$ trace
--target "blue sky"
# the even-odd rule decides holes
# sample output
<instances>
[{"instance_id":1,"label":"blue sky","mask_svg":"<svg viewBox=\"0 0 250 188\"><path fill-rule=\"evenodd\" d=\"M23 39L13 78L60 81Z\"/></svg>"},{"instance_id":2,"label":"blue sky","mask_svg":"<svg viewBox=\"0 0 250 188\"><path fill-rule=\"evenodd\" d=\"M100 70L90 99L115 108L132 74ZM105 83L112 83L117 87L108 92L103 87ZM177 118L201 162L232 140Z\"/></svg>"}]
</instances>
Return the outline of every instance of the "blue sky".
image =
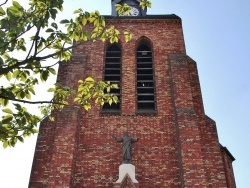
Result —
<instances>
[{"instance_id":1,"label":"blue sky","mask_svg":"<svg viewBox=\"0 0 250 188\"><path fill-rule=\"evenodd\" d=\"M148 14L176 14L182 18L183 28L187 54L197 62L204 105L206 114L211 118L216 121L219 138L221 144L227 147L236 159L233 164L237 187L242 188L248 188L250 184L250 174L249 170L250 164L250 143L249 138L250 126L250 62L249 58L250 52L250 0L212 0L208 1L192 0L152 0L153 6L148 10ZM15 148L5 149L0 149L0 160L1 176L0 187L7 188L26 188L28 184L36 138L36 136L27 139L24 144L18 144ZM67 18L72 17L73 10L80 7L85 10L90 11L98 9L102 14L109 15L111 11L110 8L110 0L65 0L66 4L64 14Z\"/></svg>"}]
</instances>

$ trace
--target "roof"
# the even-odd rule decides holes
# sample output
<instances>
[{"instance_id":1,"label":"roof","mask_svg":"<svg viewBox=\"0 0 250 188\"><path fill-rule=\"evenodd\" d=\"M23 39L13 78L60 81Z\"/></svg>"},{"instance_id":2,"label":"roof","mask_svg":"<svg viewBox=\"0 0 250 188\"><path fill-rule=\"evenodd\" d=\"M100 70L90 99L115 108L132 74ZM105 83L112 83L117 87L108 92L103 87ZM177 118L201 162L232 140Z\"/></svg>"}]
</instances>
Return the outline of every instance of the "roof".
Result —
<instances>
[{"instance_id":1,"label":"roof","mask_svg":"<svg viewBox=\"0 0 250 188\"><path fill-rule=\"evenodd\" d=\"M178 16L174 14L166 14L164 15L154 15L138 16L117 16L103 15L105 19L115 19L113 18L118 19L143 19L141 20L146 19L175 19L180 20L182 19Z\"/></svg>"},{"instance_id":2,"label":"roof","mask_svg":"<svg viewBox=\"0 0 250 188\"><path fill-rule=\"evenodd\" d=\"M116 2L114 3L119 3L123 0L113 0L111 0ZM141 2L141 0L137 0L137 2Z\"/></svg>"},{"instance_id":3,"label":"roof","mask_svg":"<svg viewBox=\"0 0 250 188\"><path fill-rule=\"evenodd\" d=\"M226 148L228 147L225 147L220 144L220 148L224 150L228 156L233 160L231 161L235 161L235 159L228 149Z\"/></svg>"}]
</instances>

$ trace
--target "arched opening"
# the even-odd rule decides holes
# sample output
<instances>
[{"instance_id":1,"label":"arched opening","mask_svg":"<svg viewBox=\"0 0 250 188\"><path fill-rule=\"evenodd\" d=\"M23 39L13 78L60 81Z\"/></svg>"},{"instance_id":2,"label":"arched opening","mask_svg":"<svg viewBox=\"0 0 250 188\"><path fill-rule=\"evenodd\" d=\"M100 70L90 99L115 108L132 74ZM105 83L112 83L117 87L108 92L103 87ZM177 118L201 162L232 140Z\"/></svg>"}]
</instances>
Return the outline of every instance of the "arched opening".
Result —
<instances>
[{"instance_id":1,"label":"arched opening","mask_svg":"<svg viewBox=\"0 0 250 188\"><path fill-rule=\"evenodd\" d=\"M155 92L154 79L153 60L153 56L151 48L147 45L147 44L143 43L138 46L137 51L137 111L140 112L145 113L149 112L150 113L155 111Z\"/></svg>"},{"instance_id":2,"label":"arched opening","mask_svg":"<svg viewBox=\"0 0 250 188\"><path fill-rule=\"evenodd\" d=\"M115 94L118 98L119 100L117 104L113 103L110 106L108 103L104 103L103 107L102 108L102 112L113 113L114 113L120 112L120 104L121 98L120 94L121 92L120 88L121 76L121 51L120 47L116 44L113 44L108 47L105 54L105 62L104 75L104 79L105 81L109 81L112 83L118 84L119 88L120 89L111 89L110 93L113 94Z\"/></svg>"}]
</instances>

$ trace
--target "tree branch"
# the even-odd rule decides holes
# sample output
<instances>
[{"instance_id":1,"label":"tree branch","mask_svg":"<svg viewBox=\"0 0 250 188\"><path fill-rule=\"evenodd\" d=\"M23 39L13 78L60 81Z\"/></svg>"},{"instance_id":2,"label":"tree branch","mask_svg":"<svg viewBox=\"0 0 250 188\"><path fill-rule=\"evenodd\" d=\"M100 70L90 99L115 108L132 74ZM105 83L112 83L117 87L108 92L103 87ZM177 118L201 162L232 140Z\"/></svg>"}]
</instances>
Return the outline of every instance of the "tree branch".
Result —
<instances>
[{"instance_id":1,"label":"tree branch","mask_svg":"<svg viewBox=\"0 0 250 188\"><path fill-rule=\"evenodd\" d=\"M38 53L37 51L37 55L46 49L52 44L55 42L56 38L52 40L49 44L44 46L43 49L41 49Z\"/></svg>"},{"instance_id":2,"label":"tree branch","mask_svg":"<svg viewBox=\"0 0 250 188\"><path fill-rule=\"evenodd\" d=\"M20 61L15 64L5 68L1 68L0 71L0 75L5 74L6 74L10 71L11 71L16 68L23 68L19 66L21 66L26 64L30 62L36 61L40 61L45 60L49 58L51 58L56 55L62 52L69 50L82 44L80 41L79 43L77 43L60 51L50 54L46 56L38 57L34 57L32 56L31 58L23 60L24 61Z\"/></svg>"},{"instance_id":3,"label":"tree branch","mask_svg":"<svg viewBox=\"0 0 250 188\"><path fill-rule=\"evenodd\" d=\"M10 100L10 101L14 101L28 104L51 104L64 105L68 105L63 103L57 102L53 102L53 98L51 101L31 101L16 99L12 99L4 96L0 96L0 98Z\"/></svg>"},{"instance_id":4,"label":"tree branch","mask_svg":"<svg viewBox=\"0 0 250 188\"><path fill-rule=\"evenodd\" d=\"M1 6L5 5L8 1L9 0L7 0L1 4L0 5Z\"/></svg>"},{"instance_id":5,"label":"tree branch","mask_svg":"<svg viewBox=\"0 0 250 188\"><path fill-rule=\"evenodd\" d=\"M8 42L6 43L2 46L0 46L0 48L5 48L6 47L11 43L15 41L21 36L25 34L27 32L31 30L34 26L35 25L31 26L31 28L21 33L17 36Z\"/></svg>"},{"instance_id":6,"label":"tree branch","mask_svg":"<svg viewBox=\"0 0 250 188\"><path fill-rule=\"evenodd\" d=\"M57 61L57 62L53 64L48 66L34 67L33 68L37 68L44 69L53 67L63 61ZM19 67L19 69L24 70L32 70L32 68L22 67Z\"/></svg>"},{"instance_id":7,"label":"tree branch","mask_svg":"<svg viewBox=\"0 0 250 188\"><path fill-rule=\"evenodd\" d=\"M38 33L40 32L40 26L39 29L37 31L31 46L29 51L26 57L27 60L28 58L29 57L35 43L36 42L37 42Z\"/></svg>"}]
</instances>

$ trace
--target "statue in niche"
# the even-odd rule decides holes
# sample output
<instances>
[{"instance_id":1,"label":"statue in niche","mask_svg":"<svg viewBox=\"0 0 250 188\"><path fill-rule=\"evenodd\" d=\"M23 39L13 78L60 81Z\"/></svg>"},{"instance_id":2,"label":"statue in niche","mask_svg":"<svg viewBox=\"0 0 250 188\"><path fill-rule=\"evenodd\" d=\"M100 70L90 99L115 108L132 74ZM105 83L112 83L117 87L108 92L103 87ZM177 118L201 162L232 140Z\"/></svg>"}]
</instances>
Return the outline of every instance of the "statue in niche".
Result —
<instances>
[{"instance_id":1,"label":"statue in niche","mask_svg":"<svg viewBox=\"0 0 250 188\"><path fill-rule=\"evenodd\" d=\"M122 142L122 156L123 160L122 164L132 164L132 145L133 143L138 141L139 138L135 137L135 138L130 137L128 133L129 132L125 132L123 137L115 137L113 136L117 142Z\"/></svg>"}]
</instances>

